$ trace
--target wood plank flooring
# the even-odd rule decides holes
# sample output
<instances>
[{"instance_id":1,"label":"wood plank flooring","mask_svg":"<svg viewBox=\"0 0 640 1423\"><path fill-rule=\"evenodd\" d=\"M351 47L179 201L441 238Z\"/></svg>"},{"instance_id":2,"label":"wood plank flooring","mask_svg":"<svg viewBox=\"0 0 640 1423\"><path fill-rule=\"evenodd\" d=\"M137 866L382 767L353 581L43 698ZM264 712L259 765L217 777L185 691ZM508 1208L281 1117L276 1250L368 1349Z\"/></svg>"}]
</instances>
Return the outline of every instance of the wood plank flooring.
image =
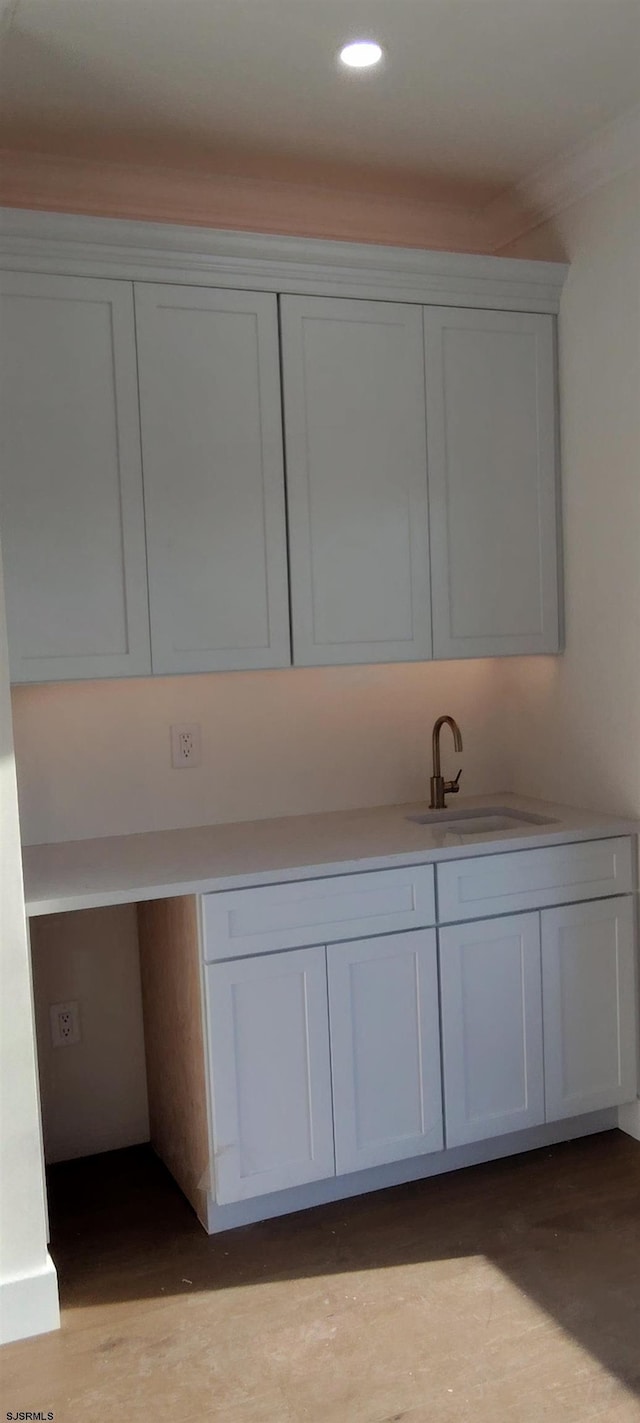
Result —
<instances>
[{"instance_id":1,"label":"wood plank flooring","mask_svg":"<svg viewBox=\"0 0 640 1423\"><path fill-rule=\"evenodd\" d=\"M59 1273L64 1322L61 1332L7 1346L0 1354L0 1419L10 1410L53 1410L56 1423L360 1423L626 1423L640 1419L640 1144L614 1131L600 1136L207 1238L181 1194L148 1148L141 1147L52 1168L50 1175L52 1251Z\"/></svg>"}]
</instances>

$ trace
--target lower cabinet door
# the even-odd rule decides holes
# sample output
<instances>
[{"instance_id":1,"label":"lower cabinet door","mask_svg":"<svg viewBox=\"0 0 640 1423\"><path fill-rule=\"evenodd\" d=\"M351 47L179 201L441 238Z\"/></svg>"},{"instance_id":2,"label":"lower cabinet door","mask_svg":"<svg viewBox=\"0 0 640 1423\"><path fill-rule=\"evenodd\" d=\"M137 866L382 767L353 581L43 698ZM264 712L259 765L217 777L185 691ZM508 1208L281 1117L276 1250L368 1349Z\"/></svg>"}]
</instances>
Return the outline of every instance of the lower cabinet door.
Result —
<instances>
[{"instance_id":1,"label":"lower cabinet door","mask_svg":"<svg viewBox=\"0 0 640 1423\"><path fill-rule=\"evenodd\" d=\"M554 909L542 912L542 948L545 1045L546 1116L551 1121L630 1101L636 1096L637 1075L635 959L632 896L624 896Z\"/></svg>"},{"instance_id":2,"label":"lower cabinet door","mask_svg":"<svg viewBox=\"0 0 640 1423\"><path fill-rule=\"evenodd\" d=\"M531 913L447 927L439 931L443 1037L443 1061L446 1144L451 1147L513 1132L541 1123L545 1120L539 914Z\"/></svg>"},{"instance_id":3,"label":"lower cabinet door","mask_svg":"<svg viewBox=\"0 0 640 1423\"><path fill-rule=\"evenodd\" d=\"M329 945L327 949L333 1081L336 1170L338 1175L442 1149L443 1143L436 934L434 930L421 930Z\"/></svg>"},{"instance_id":4,"label":"lower cabinet door","mask_svg":"<svg viewBox=\"0 0 640 1423\"><path fill-rule=\"evenodd\" d=\"M325 952L323 946L214 964L206 969L209 1055L211 1081L216 1201L222 1204L237 1201L335 1175Z\"/></svg>"}]
</instances>

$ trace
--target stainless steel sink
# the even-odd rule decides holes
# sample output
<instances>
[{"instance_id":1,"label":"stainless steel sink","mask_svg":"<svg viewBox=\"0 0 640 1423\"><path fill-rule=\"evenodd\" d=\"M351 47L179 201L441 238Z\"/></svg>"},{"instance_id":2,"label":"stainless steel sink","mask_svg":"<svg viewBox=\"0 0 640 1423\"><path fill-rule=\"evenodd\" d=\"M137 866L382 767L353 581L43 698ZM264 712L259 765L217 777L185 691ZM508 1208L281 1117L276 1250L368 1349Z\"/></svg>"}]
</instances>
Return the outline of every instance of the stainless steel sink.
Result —
<instances>
[{"instance_id":1,"label":"stainless steel sink","mask_svg":"<svg viewBox=\"0 0 640 1423\"><path fill-rule=\"evenodd\" d=\"M554 819L523 810L516 810L511 808L490 806L459 810L449 809L427 811L423 814L405 817L412 823L425 826L440 826L450 832L465 835L488 834L517 829L526 826L544 826L559 823Z\"/></svg>"}]
</instances>

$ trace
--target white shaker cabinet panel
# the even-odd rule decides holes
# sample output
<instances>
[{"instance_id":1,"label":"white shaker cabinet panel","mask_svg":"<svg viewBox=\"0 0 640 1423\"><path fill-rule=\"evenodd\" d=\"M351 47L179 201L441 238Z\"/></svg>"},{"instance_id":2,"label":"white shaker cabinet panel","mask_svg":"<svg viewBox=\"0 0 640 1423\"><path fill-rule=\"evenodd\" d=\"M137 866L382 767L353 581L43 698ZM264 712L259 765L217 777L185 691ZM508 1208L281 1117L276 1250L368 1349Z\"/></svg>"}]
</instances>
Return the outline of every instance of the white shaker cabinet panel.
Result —
<instances>
[{"instance_id":1,"label":"white shaker cabinet panel","mask_svg":"<svg viewBox=\"0 0 640 1423\"><path fill-rule=\"evenodd\" d=\"M628 896L548 910L542 913L542 949L545 1044L546 1116L551 1121L630 1101L635 1097L637 1084L637 1020L633 898Z\"/></svg>"},{"instance_id":2,"label":"white shaker cabinet panel","mask_svg":"<svg viewBox=\"0 0 640 1423\"><path fill-rule=\"evenodd\" d=\"M535 913L449 927L439 931L446 1145L450 1147L498 1136L540 1124L545 1120L539 916Z\"/></svg>"},{"instance_id":3,"label":"white shaker cabinet panel","mask_svg":"<svg viewBox=\"0 0 640 1423\"><path fill-rule=\"evenodd\" d=\"M556 402L553 317L545 315L439 308L424 309L434 649L435 658L451 658L558 652L559 646L557 543Z\"/></svg>"},{"instance_id":4,"label":"white shaker cabinet panel","mask_svg":"<svg viewBox=\"0 0 640 1423\"><path fill-rule=\"evenodd\" d=\"M423 865L403 868L326 877L244 889L210 893L203 897L203 945L205 962L257 953L354 938L435 924L435 902L433 866Z\"/></svg>"},{"instance_id":5,"label":"white shaker cabinet panel","mask_svg":"<svg viewBox=\"0 0 640 1423\"><path fill-rule=\"evenodd\" d=\"M4 273L1 277L2 376L0 381L2 465L0 507L12 681L23 682L144 674L150 671L149 630L132 285L125 282L45 275Z\"/></svg>"},{"instance_id":6,"label":"white shaker cabinet panel","mask_svg":"<svg viewBox=\"0 0 640 1423\"><path fill-rule=\"evenodd\" d=\"M281 299L281 317L294 663L304 665L413 660L431 657L431 638L423 342L420 307L356 300L286 296Z\"/></svg>"},{"instance_id":7,"label":"white shaker cabinet panel","mask_svg":"<svg viewBox=\"0 0 640 1423\"><path fill-rule=\"evenodd\" d=\"M267 294L152 284L135 284L153 667L154 672L192 672L282 666L290 663L283 461L276 296Z\"/></svg>"},{"instance_id":8,"label":"white shaker cabinet panel","mask_svg":"<svg viewBox=\"0 0 640 1423\"><path fill-rule=\"evenodd\" d=\"M557 904L609 896L633 889L632 840L626 836L530 849L446 862L437 866L438 916L440 922L489 917L504 913L548 907Z\"/></svg>"},{"instance_id":9,"label":"white shaker cabinet panel","mask_svg":"<svg viewBox=\"0 0 640 1423\"><path fill-rule=\"evenodd\" d=\"M443 1140L436 931L424 930L332 945L327 948L337 1175L442 1149Z\"/></svg>"},{"instance_id":10,"label":"white shaker cabinet panel","mask_svg":"<svg viewBox=\"0 0 640 1423\"><path fill-rule=\"evenodd\" d=\"M318 947L211 965L206 971L214 1150L215 1191L218 1204L237 1201L335 1175L325 951Z\"/></svg>"}]
</instances>

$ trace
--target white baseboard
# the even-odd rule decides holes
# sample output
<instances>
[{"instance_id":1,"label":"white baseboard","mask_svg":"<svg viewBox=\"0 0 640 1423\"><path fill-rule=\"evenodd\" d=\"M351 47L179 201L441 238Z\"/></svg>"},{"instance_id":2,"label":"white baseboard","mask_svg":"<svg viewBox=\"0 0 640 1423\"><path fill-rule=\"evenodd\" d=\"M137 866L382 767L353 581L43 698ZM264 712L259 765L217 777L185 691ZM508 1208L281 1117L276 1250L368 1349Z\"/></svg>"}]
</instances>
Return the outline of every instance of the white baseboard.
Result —
<instances>
[{"instance_id":1,"label":"white baseboard","mask_svg":"<svg viewBox=\"0 0 640 1423\"><path fill-rule=\"evenodd\" d=\"M60 1327L60 1318L56 1269L48 1255L45 1265L38 1271L30 1275L0 1281L0 1343L2 1344L56 1330Z\"/></svg>"},{"instance_id":2,"label":"white baseboard","mask_svg":"<svg viewBox=\"0 0 640 1423\"><path fill-rule=\"evenodd\" d=\"M622 1106L618 1110L618 1125L621 1130L640 1142L640 1099L636 1101Z\"/></svg>"}]
</instances>

